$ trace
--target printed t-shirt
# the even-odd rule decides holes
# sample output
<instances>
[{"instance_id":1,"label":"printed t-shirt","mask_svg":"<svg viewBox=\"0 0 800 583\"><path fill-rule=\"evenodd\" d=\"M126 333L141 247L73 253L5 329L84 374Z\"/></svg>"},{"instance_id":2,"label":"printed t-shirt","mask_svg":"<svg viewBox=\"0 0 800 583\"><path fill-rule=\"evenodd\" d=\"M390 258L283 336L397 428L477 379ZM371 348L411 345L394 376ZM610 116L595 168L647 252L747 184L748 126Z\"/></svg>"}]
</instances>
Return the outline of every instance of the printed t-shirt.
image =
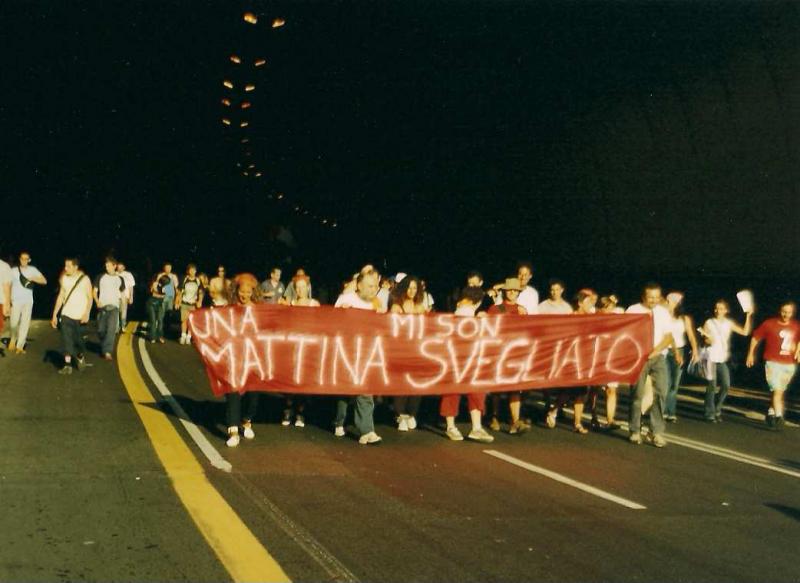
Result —
<instances>
[{"instance_id":1,"label":"printed t-shirt","mask_svg":"<svg viewBox=\"0 0 800 583\"><path fill-rule=\"evenodd\" d=\"M764 340L765 344L764 351L764 360L785 364L795 364L794 356L800 336L800 324L795 320L791 320L785 325L781 324L779 318L771 318L762 323L755 331L752 337L757 340Z\"/></svg>"}]
</instances>

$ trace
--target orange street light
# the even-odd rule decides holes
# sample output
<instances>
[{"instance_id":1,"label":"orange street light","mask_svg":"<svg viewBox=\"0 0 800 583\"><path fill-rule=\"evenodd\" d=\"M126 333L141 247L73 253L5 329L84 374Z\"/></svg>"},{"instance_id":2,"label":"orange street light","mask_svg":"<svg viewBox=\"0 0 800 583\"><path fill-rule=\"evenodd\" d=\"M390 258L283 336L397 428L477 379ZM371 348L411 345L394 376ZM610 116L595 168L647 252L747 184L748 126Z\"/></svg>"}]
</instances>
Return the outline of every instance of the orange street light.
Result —
<instances>
[{"instance_id":1,"label":"orange street light","mask_svg":"<svg viewBox=\"0 0 800 583\"><path fill-rule=\"evenodd\" d=\"M260 67L265 65L266 64L266 60L262 58L255 61L254 65L256 66L254 67Z\"/></svg>"},{"instance_id":2,"label":"orange street light","mask_svg":"<svg viewBox=\"0 0 800 583\"><path fill-rule=\"evenodd\" d=\"M285 20L281 18L277 18L273 20L272 24L272 28L277 28L281 27L285 25Z\"/></svg>"},{"instance_id":3,"label":"orange street light","mask_svg":"<svg viewBox=\"0 0 800 583\"><path fill-rule=\"evenodd\" d=\"M254 91L255 89L255 85L253 84L247 84L245 87L245 91L248 92Z\"/></svg>"},{"instance_id":4,"label":"orange street light","mask_svg":"<svg viewBox=\"0 0 800 583\"><path fill-rule=\"evenodd\" d=\"M254 25L258 22L257 16L251 12L247 12L243 14L243 19L247 22Z\"/></svg>"},{"instance_id":5,"label":"orange street light","mask_svg":"<svg viewBox=\"0 0 800 583\"><path fill-rule=\"evenodd\" d=\"M221 101L222 104L228 107L232 106L231 105L231 101L230 100L226 98L222 98Z\"/></svg>"},{"instance_id":6,"label":"orange street light","mask_svg":"<svg viewBox=\"0 0 800 583\"><path fill-rule=\"evenodd\" d=\"M240 57L234 54L233 54L229 56L230 60L230 61L236 64L240 64L242 62L241 61Z\"/></svg>"},{"instance_id":7,"label":"orange street light","mask_svg":"<svg viewBox=\"0 0 800 583\"><path fill-rule=\"evenodd\" d=\"M243 101L240 106L242 110L243 109L247 109L251 107L251 103L248 101Z\"/></svg>"},{"instance_id":8,"label":"orange street light","mask_svg":"<svg viewBox=\"0 0 800 583\"><path fill-rule=\"evenodd\" d=\"M233 83L229 80L225 79L223 82L223 84L226 88L231 89L235 88L234 87Z\"/></svg>"}]
</instances>

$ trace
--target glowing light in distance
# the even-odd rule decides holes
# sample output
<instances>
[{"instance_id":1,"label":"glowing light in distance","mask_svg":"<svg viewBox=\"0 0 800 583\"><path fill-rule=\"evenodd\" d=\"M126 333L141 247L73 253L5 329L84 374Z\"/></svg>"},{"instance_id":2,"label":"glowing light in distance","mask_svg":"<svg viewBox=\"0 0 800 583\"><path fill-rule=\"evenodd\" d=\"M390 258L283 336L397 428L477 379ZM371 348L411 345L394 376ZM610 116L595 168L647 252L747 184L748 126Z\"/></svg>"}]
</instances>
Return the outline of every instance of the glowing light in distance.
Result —
<instances>
[{"instance_id":1,"label":"glowing light in distance","mask_svg":"<svg viewBox=\"0 0 800 583\"><path fill-rule=\"evenodd\" d=\"M240 104L241 109L247 109L251 107L251 103L249 101L245 101Z\"/></svg>"},{"instance_id":2,"label":"glowing light in distance","mask_svg":"<svg viewBox=\"0 0 800 583\"><path fill-rule=\"evenodd\" d=\"M254 62L255 67L260 67L265 65L266 64L266 60L264 59L259 59Z\"/></svg>"},{"instance_id":3,"label":"glowing light in distance","mask_svg":"<svg viewBox=\"0 0 800 583\"><path fill-rule=\"evenodd\" d=\"M285 20L281 18L277 18L273 20L272 24L272 28L277 28L281 27L285 25Z\"/></svg>"},{"instance_id":4,"label":"glowing light in distance","mask_svg":"<svg viewBox=\"0 0 800 583\"><path fill-rule=\"evenodd\" d=\"M241 62L241 58L238 56L234 54L229 56L230 60L230 61L236 64L240 64Z\"/></svg>"},{"instance_id":5,"label":"glowing light in distance","mask_svg":"<svg viewBox=\"0 0 800 583\"><path fill-rule=\"evenodd\" d=\"M242 144L245 144L249 142L249 138L243 138L241 141Z\"/></svg>"},{"instance_id":6,"label":"glowing light in distance","mask_svg":"<svg viewBox=\"0 0 800 583\"><path fill-rule=\"evenodd\" d=\"M250 123L246 121L242 121L240 124L240 127L244 128L248 126L249 124Z\"/></svg>"},{"instance_id":7,"label":"glowing light in distance","mask_svg":"<svg viewBox=\"0 0 800 583\"><path fill-rule=\"evenodd\" d=\"M258 20L256 15L251 12L246 12L243 16L244 21L254 25L257 24Z\"/></svg>"},{"instance_id":8,"label":"glowing light in distance","mask_svg":"<svg viewBox=\"0 0 800 583\"><path fill-rule=\"evenodd\" d=\"M226 98L222 98L221 101L222 104L228 107L232 106L231 105L231 101L230 100Z\"/></svg>"},{"instance_id":9,"label":"glowing light in distance","mask_svg":"<svg viewBox=\"0 0 800 583\"><path fill-rule=\"evenodd\" d=\"M231 89L235 88L234 87L233 83L229 80L225 79L223 82L223 84L226 88Z\"/></svg>"},{"instance_id":10,"label":"glowing light in distance","mask_svg":"<svg viewBox=\"0 0 800 583\"><path fill-rule=\"evenodd\" d=\"M254 91L255 89L255 85L253 84L247 84L245 87L245 91L248 92Z\"/></svg>"},{"instance_id":11,"label":"glowing light in distance","mask_svg":"<svg viewBox=\"0 0 800 583\"><path fill-rule=\"evenodd\" d=\"M226 118L222 118L222 123L229 126L231 125L231 121L230 120Z\"/></svg>"}]
</instances>

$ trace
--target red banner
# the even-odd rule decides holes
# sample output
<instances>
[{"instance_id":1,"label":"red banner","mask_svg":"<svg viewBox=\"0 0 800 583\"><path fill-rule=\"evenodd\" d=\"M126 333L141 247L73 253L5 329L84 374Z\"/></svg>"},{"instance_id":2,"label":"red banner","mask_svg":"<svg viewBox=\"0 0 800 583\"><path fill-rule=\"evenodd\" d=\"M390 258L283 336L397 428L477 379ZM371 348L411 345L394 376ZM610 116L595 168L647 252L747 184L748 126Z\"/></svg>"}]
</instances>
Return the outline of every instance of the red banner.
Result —
<instances>
[{"instance_id":1,"label":"red banner","mask_svg":"<svg viewBox=\"0 0 800 583\"><path fill-rule=\"evenodd\" d=\"M381 395L470 393L604 384L610 382L635 382L652 348L652 323L649 315L533 316L500 315L483 318L465 318L447 314L412 315L378 314L363 310L262 305L197 310L191 313L189 323L193 341L203 359L214 394L251 390L293 393L344 395L366 394Z\"/></svg>"}]
</instances>

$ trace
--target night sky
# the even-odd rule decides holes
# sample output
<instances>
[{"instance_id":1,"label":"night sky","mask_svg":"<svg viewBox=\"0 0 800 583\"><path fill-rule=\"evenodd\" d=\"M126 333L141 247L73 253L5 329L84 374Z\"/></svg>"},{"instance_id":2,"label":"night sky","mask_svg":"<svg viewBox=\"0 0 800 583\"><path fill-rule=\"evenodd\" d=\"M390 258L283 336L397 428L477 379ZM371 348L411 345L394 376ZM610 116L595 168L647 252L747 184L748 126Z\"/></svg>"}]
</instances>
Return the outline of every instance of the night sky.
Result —
<instances>
[{"instance_id":1,"label":"night sky","mask_svg":"<svg viewBox=\"0 0 800 583\"><path fill-rule=\"evenodd\" d=\"M795 293L800 274L800 240L796 228L800 196L800 2L331 2L45 2L9 0L0 10L3 28L1 123L2 253L30 249L38 266L55 271L64 254L78 254L96 272L105 253L115 251L142 277L163 260L198 261L206 272L218 261L262 274L276 261L289 268L303 264L318 281L336 282L369 260L385 271L420 272L439 290L460 284L467 269L480 268L490 280L507 276L518 259L532 259L540 290L549 276L606 290L638 285L643 281L759 283ZM296 247L286 247L282 227L291 231ZM259 16L255 26L241 19L246 10ZM256 90L245 94L240 88L251 81ZM286 19L283 27L271 28L274 18Z\"/></svg>"}]
</instances>

